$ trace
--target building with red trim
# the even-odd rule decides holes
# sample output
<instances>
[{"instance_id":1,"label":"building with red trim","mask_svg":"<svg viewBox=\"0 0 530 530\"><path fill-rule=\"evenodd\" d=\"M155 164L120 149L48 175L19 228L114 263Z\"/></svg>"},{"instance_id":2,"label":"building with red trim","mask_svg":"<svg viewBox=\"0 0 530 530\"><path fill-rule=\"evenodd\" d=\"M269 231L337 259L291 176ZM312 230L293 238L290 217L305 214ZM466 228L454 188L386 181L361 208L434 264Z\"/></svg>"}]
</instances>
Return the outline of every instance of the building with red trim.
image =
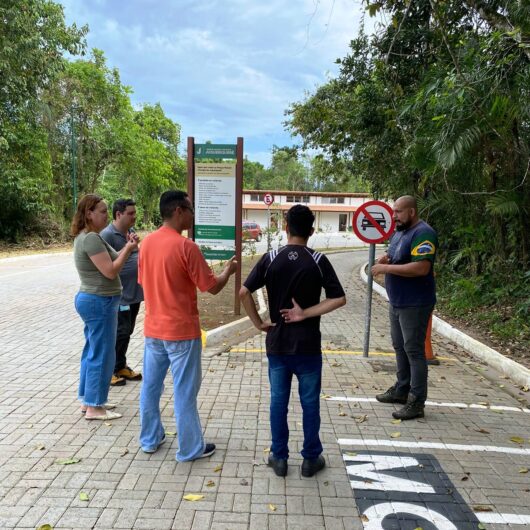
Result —
<instances>
[{"instance_id":1,"label":"building with red trim","mask_svg":"<svg viewBox=\"0 0 530 530\"><path fill-rule=\"evenodd\" d=\"M293 204L303 204L309 206L315 215L315 231L334 232L351 231L353 214L360 205L373 199L369 194L365 193L308 192L279 190L243 190L243 220L254 221L266 229L268 221L268 208L264 201L265 194L270 193L274 198L274 203L270 206L271 223L283 230L283 215Z\"/></svg>"}]
</instances>

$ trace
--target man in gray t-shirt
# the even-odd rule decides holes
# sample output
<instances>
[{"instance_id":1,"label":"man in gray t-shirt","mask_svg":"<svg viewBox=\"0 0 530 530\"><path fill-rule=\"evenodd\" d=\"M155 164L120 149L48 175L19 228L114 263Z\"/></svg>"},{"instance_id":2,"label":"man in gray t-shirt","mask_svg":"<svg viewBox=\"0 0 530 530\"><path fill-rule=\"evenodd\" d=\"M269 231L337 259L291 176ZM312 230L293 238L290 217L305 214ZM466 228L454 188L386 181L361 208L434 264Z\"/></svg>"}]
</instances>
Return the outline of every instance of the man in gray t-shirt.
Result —
<instances>
[{"instance_id":1,"label":"man in gray t-shirt","mask_svg":"<svg viewBox=\"0 0 530 530\"><path fill-rule=\"evenodd\" d=\"M116 345L116 360L114 372L111 382L112 386L126 385L126 380L142 380L142 375L128 367L126 359L126 354L130 339L134 329L136 320L143 297L142 287L138 283L138 251L133 251L127 260L120 274L120 278L123 288L119 309ZM131 232L136 220L136 213L135 202L131 199L118 199L113 206L113 222L106 227L100 234L107 243L117 251L124 247L127 241L127 235Z\"/></svg>"}]
</instances>

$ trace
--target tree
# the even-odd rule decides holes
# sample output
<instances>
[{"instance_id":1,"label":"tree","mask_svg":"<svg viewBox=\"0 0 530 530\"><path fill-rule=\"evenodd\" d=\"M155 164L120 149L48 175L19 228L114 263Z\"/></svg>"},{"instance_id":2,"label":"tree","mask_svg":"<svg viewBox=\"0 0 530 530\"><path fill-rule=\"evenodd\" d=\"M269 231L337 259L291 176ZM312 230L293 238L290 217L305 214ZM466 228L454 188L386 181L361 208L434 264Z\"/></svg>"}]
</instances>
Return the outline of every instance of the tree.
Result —
<instances>
[{"instance_id":1,"label":"tree","mask_svg":"<svg viewBox=\"0 0 530 530\"><path fill-rule=\"evenodd\" d=\"M69 26L65 24L62 7L52 2L44 0L4 0L0 6L0 193L6 203L0 214L0 238L15 239L32 225L34 219L42 219L54 215L54 208L48 197L53 188L50 157L47 148L47 137L42 120L42 106L39 99L43 91L50 86L67 64L63 57L65 53L82 53L85 45L84 38L87 28L78 29L75 25ZM39 223L32 226L39 228Z\"/></svg>"}]
</instances>

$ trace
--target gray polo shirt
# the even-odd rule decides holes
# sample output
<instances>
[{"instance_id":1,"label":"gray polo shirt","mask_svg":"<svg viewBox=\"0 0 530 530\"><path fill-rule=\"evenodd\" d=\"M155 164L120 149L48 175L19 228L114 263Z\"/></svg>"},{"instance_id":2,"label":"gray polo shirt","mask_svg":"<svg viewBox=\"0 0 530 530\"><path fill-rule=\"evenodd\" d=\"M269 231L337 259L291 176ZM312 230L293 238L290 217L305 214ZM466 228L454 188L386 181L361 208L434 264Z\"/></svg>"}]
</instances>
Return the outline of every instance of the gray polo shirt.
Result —
<instances>
[{"instance_id":1,"label":"gray polo shirt","mask_svg":"<svg viewBox=\"0 0 530 530\"><path fill-rule=\"evenodd\" d=\"M123 286L122 296L120 301L120 305L128 305L143 301L143 291L141 287L138 283L138 251L134 251L130 255L120 273L120 279ZM112 247L119 252L126 244L126 238L111 222L105 229L100 232L101 237Z\"/></svg>"}]
</instances>

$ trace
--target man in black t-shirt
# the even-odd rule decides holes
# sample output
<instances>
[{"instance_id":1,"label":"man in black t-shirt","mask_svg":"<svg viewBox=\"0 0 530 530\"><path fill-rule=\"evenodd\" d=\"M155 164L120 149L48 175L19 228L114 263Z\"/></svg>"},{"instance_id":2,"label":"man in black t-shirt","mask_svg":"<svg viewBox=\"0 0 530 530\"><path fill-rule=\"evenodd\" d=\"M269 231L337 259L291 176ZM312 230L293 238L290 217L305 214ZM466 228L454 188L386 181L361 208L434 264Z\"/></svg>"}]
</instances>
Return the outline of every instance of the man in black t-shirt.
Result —
<instances>
[{"instance_id":1,"label":"man in black t-shirt","mask_svg":"<svg viewBox=\"0 0 530 530\"><path fill-rule=\"evenodd\" d=\"M269 378L271 389L270 419L272 440L268 462L278 476L285 476L287 472L287 461L289 456L288 441L289 435L287 414L293 374L298 378L300 399L303 412L303 426L304 434L302 475L309 478L325 466L319 434L320 424L320 400L322 365L320 316L346 304L345 293L330 262L326 256L307 247L307 242L313 231L314 215L308 207L296 204L286 213L288 245L263 255L250 274L240 292L240 297L249 317L258 330L267 332L266 341L266 350L269 363ZM263 286L267 288L270 321L262 321L258 313L251 293ZM320 301L322 287L327 298Z\"/></svg>"}]
</instances>

